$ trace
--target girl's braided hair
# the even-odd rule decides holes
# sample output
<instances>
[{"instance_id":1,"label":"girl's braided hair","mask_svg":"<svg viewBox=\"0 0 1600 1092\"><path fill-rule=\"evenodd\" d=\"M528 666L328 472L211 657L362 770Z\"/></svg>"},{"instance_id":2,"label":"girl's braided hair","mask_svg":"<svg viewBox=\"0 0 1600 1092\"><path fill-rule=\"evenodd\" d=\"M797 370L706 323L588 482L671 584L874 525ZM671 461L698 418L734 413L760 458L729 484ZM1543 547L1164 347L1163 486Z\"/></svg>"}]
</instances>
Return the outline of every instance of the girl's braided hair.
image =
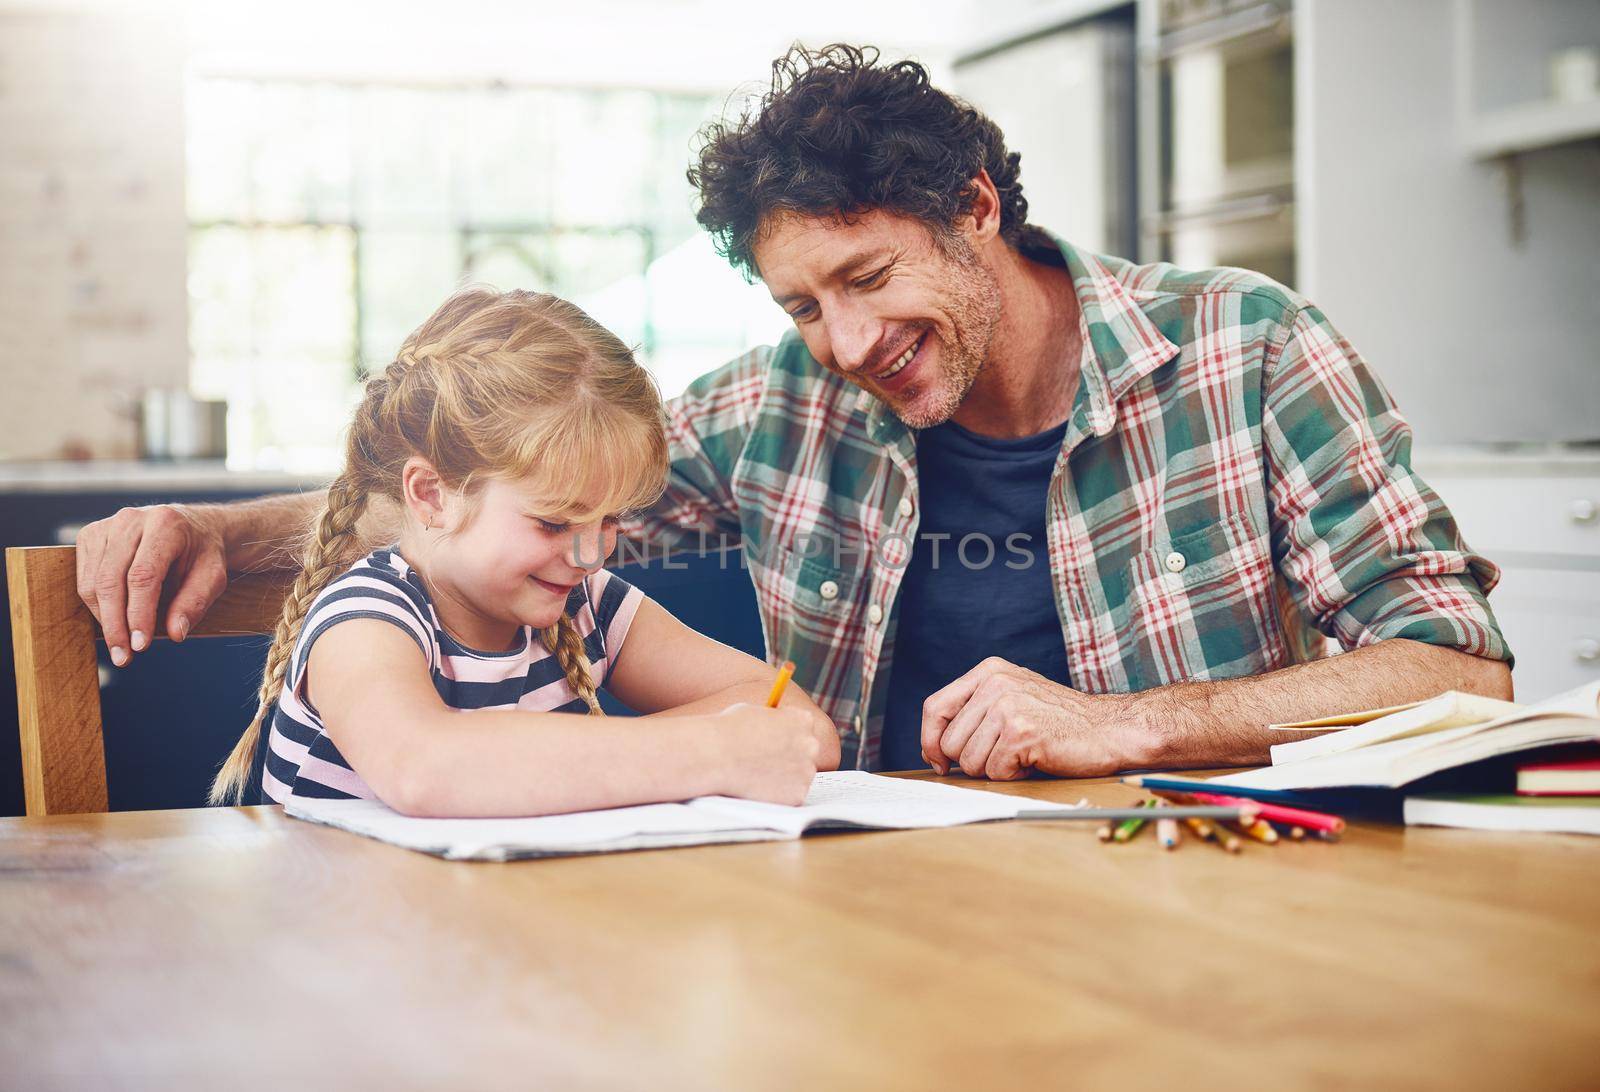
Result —
<instances>
[{"instance_id":1,"label":"girl's braided hair","mask_svg":"<svg viewBox=\"0 0 1600 1092\"><path fill-rule=\"evenodd\" d=\"M249 778L264 721L280 696L303 620L316 597L359 553L358 523L375 495L401 505L401 474L407 459L419 455L434 466L445 485L470 497L487 476L536 481L553 517L580 518L647 505L661 493L667 465L663 404L653 380L619 339L573 304L555 296L474 286L457 291L405 341L393 362L368 380L348 433L343 469L328 487L326 502L302 550L300 573L289 591L267 656L254 717L223 765L210 789L212 804L236 800ZM601 712L576 624L566 613L539 635L593 715ZM601 509L591 510L596 496L604 497Z\"/></svg>"}]
</instances>

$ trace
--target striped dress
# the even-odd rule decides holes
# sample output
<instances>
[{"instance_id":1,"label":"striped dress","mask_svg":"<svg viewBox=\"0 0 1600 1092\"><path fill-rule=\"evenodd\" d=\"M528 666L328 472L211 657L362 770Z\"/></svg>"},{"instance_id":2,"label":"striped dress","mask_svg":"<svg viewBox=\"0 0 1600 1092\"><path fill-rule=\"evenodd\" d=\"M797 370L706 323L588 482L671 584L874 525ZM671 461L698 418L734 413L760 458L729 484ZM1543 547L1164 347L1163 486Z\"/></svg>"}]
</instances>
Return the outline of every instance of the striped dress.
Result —
<instances>
[{"instance_id":1,"label":"striped dress","mask_svg":"<svg viewBox=\"0 0 1600 1092\"><path fill-rule=\"evenodd\" d=\"M330 583L314 601L305 618L288 668L283 691L273 715L262 777L262 794L269 802L284 803L291 797L371 798L375 795L334 746L307 697L306 672L312 646L330 627L350 618L376 618L404 630L424 652L435 688L446 705L457 710L514 709L584 713L588 707L568 683L558 661L529 627L523 626L519 648L489 653L463 646L442 629L422 579L393 548L375 551ZM582 638L595 685L604 686L644 594L613 574L600 570L573 590L567 608Z\"/></svg>"}]
</instances>

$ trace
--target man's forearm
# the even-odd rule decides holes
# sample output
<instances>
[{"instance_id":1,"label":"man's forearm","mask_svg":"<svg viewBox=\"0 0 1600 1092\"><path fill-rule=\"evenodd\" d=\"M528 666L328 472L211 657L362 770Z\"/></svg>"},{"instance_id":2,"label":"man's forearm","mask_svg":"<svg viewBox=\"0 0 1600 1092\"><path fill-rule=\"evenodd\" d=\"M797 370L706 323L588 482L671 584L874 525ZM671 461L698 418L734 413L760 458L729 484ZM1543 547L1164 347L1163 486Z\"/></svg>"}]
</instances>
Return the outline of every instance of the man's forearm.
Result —
<instances>
[{"instance_id":1,"label":"man's forearm","mask_svg":"<svg viewBox=\"0 0 1600 1092\"><path fill-rule=\"evenodd\" d=\"M224 504L188 505L184 507L194 518L219 534L223 542L229 572L238 572L292 569L300 565L300 553L313 524L325 507L326 490L273 496ZM394 541L398 533L398 522L389 504L380 501L372 505L359 523L361 551Z\"/></svg>"},{"instance_id":2,"label":"man's forearm","mask_svg":"<svg viewBox=\"0 0 1600 1092\"><path fill-rule=\"evenodd\" d=\"M1124 713L1125 725L1136 737L1147 741L1149 768L1195 768L1261 764L1269 761L1269 746L1308 735L1267 730L1264 726L1417 701L1451 688L1509 700L1511 694L1510 670L1504 663L1482 659L1463 652L1396 638L1325 659L1253 677L1219 681L1176 684L1129 696Z\"/></svg>"}]
</instances>

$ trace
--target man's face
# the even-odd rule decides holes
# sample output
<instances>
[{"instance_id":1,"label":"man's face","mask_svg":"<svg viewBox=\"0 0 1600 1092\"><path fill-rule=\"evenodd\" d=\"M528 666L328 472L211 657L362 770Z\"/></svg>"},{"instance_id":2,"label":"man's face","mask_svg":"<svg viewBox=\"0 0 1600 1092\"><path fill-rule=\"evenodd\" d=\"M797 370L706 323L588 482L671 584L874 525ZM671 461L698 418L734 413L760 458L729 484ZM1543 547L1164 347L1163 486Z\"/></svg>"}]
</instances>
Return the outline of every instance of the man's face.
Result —
<instances>
[{"instance_id":1,"label":"man's face","mask_svg":"<svg viewBox=\"0 0 1600 1092\"><path fill-rule=\"evenodd\" d=\"M775 301L790 315L816 361L883 400L908 426L925 429L949 420L979 376L1000 314L999 288L995 278L959 233L940 245L920 221L873 210L855 217L848 224L832 218L781 214L769 220L753 249L757 266Z\"/></svg>"}]
</instances>

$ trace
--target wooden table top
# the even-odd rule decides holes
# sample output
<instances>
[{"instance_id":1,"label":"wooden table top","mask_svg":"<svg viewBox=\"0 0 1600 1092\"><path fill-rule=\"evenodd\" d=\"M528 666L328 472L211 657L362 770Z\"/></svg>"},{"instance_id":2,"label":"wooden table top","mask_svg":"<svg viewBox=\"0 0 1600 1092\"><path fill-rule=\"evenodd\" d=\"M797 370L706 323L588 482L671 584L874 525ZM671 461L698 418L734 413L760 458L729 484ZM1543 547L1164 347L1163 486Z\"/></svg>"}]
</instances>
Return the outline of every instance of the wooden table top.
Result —
<instances>
[{"instance_id":1,"label":"wooden table top","mask_svg":"<svg viewBox=\"0 0 1600 1092\"><path fill-rule=\"evenodd\" d=\"M1196 841L1163 853L1148 835L1131 845L1101 846L1088 824L1010 823L503 864L451 863L289 819L276 807L0 819L0 1085L17 1088L112 1087L568 1088L572 1087L991 1088L1006 1087L1592 1087L1600 1073L1600 839L1355 825L1341 844L1249 845L1237 859ZM1125 804L1139 794L1109 781L1038 781L994 788L1054 800Z\"/></svg>"}]
</instances>

